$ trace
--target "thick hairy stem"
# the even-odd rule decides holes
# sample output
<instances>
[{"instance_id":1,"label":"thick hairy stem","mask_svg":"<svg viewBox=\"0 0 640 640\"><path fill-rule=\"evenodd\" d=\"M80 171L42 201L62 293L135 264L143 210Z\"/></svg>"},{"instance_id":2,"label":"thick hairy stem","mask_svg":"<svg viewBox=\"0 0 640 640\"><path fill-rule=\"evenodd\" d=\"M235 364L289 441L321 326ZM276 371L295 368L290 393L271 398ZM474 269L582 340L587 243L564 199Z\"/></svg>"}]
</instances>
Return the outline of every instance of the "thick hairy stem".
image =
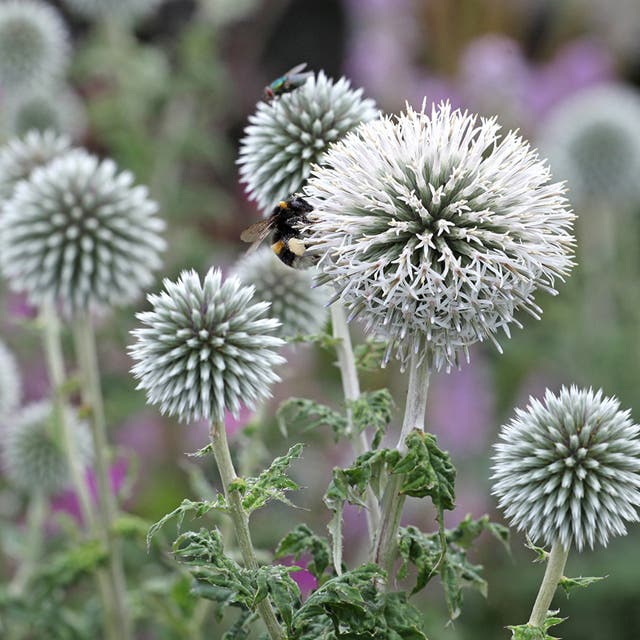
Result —
<instances>
[{"instance_id":1,"label":"thick hairy stem","mask_svg":"<svg viewBox=\"0 0 640 640\"><path fill-rule=\"evenodd\" d=\"M84 523L95 538L100 538L101 527L98 527L83 469L79 461L77 443L69 425L67 413L67 403L62 391L66 378L61 341L59 319L54 309L49 305L42 305L41 314L44 347L52 393L57 426L61 431L62 440L69 466L71 478L79 503ZM120 640L120 635L115 625L116 611L113 591L108 573L100 568L95 575L104 611L105 636L110 640Z\"/></svg>"},{"instance_id":2,"label":"thick hairy stem","mask_svg":"<svg viewBox=\"0 0 640 640\"><path fill-rule=\"evenodd\" d=\"M347 402L356 401L360 396L360 388L357 370L349 331L344 310L340 302L335 302L331 307L331 317L334 337L339 339L336 348L338 363L341 374L344 397ZM366 515L370 542L372 546L380 524L380 509L373 491L369 488L366 495ZM348 408L347 415L349 433L356 456L362 455L369 450L370 446L366 435L363 431L357 434L353 433L352 411Z\"/></svg>"},{"instance_id":3,"label":"thick hairy stem","mask_svg":"<svg viewBox=\"0 0 640 640\"><path fill-rule=\"evenodd\" d=\"M562 577L568 556L569 549L564 549L560 542L556 541L553 545L551 551L547 560L547 564L543 580L538 593L528 624L537 627L543 627L551 603L559 582Z\"/></svg>"},{"instance_id":4,"label":"thick hairy stem","mask_svg":"<svg viewBox=\"0 0 640 640\"><path fill-rule=\"evenodd\" d=\"M126 584L120 543L115 534L113 527L117 512L116 500L110 486L109 467L109 448L106 433L106 424L94 332L89 315L85 312L80 312L74 322L74 335L81 378L81 384L83 401L90 407L90 421L95 453L94 461L97 481L99 514L100 524L103 531L102 538L107 547L109 555L109 572L113 591L115 623L118 627L120 640L128 640L132 637L131 622L126 603Z\"/></svg>"},{"instance_id":5,"label":"thick hairy stem","mask_svg":"<svg viewBox=\"0 0 640 640\"><path fill-rule=\"evenodd\" d=\"M229 515L232 521L237 542L246 567L253 570L258 569L258 563L249 530L248 517L243 507L240 493L228 490L231 484L237 477L228 446L224 424L220 423L212 423L210 429L210 436L214 455L220 475L224 492L229 508ZM261 616L272 640L285 640L285 635L274 613L270 600L266 598L257 605L258 612Z\"/></svg>"},{"instance_id":6,"label":"thick hairy stem","mask_svg":"<svg viewBox=\"0 0 640 640\"><path fill-rule=\"evenodd\" d=\"M373 550L372 559L386 570L389 577L388 584L390 584L396 551L398 530L405 500L405 496L399 493L402 482L402 477L398 475L392 475L388 480L383 497L380 527ZM428 356L423 356L421 360L418 355L413 355L411 362L409 376L409 382L402 429L397 448L403 454L406 450L405 441L410 432L415 429L424 430L425 413L431 369L431 364Z\"/></svg>"}]
</instances>

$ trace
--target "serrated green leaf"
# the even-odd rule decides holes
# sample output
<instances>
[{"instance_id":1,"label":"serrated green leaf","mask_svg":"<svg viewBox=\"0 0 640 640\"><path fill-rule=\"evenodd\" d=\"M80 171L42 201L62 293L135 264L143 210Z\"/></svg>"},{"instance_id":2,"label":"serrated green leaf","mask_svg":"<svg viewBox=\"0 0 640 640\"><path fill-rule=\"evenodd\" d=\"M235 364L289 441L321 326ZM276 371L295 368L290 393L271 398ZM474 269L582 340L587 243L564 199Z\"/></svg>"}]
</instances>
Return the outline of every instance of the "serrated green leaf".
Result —
<instances>
[{"instance_id":1,"label":"serrated green leaf","mask_svg":"<svg viewBox=\"0 0 640 640\"><path fill-rule=\"evenodd\" d=\"M177 519L177 528L179 532L187 514L192 514L195 518L199 518L212 510L227 512L228 508L225 498L222 494L218 494L215 501L192 501L188 499L184 499L178 507L164 516L150 527L147 534L147 548L149 548L153 537L172 519Z\"/></svg>"},{"instance_id":2,"label":"serrated green leaf","mask_svg":"<svg viewBox=\"0 0 640 640\"><path fill-rule=\"evenodd\" d=\"M544 548L536 546L527 535L525 546L536 554L537 557L533 560L534 563L538 563L545 562L550 554Z\"/></svg>"},{"instance_id":3,"label":"serrated green leaf","mask_svg":"<svg viewBox=\"0 0 640 640\"><path fill-rule=\"evenodd\" d=\"M380 444L393 415L395 404L392 396L388 389L381 389L375 391L362 393L358 399L347 403L347 407L351 412L354 432L359 433L369 428L373 430L374 434L372 444L372 449L377 449Z\"/></svg>"},{"instance_id":4,"label":"serrated green leaf","mask_svg":"<svg viewBox=\"0 0 640 640\"><path fill-rule=\"evenodd\" d=\"M289 398L280 405L276 413L276 417L280 430L286 434L289 428L298 431L306 431L330 426L336 439L347 434L348 425L347 418L343 415L327 406L308 399L300 398Z\"/></svg>"},{"instance_id":5,"label":"serrated green leaf","mask_svg":"<svg viewBox=\"0 0 640 640\"><path fill-rule=\"evenodd\" d=\"M529 624L506 627L512 631L512 636L511 640L560 640L556 637L550 636L547 632L551 627L559 625L567 619L557 617L558 610L555 611L549 611L542 627L536 627Z\"/></svg>"},{"instance_id":6,"label":"serrated green leaf","mask_svg":"<svg viewBox=\"0 0 640 640\"><path fill-rule=\"evenodd\" d=\"M253 607L269 595L272 603L279 614L288 631L292 631L292 623L295 607L300 603L300 591L298 586L290 576L290 573L297 571L300 567L287 567L280 565L267 565L259 568L255 575L255 582L257 589Z\"/></svg>"},{"instance_id":7,"label":"serrated green leaf","mask_svg":"<svg viewBox=\"0 0 640 640\"><path fill-rule=\"evenodd\" d=\"M255 478L238 478L230 486L230 490L237 490L241 493L243 508L248 515L265 505L269 501L276 500L290 506L294 506L285 495L287 491L294 491L300 488L298 484L286 475L286 472L293 461L301 457L303 445L299 443L292 446L286 454L275 459L268 468Z\"/></svg>"},{"instance_id":8,"label":"serrated green leaf","mask_svg":"<svg viewBox=\"0 0 640 640\"><path fill-rule=\"evenodd\" d=\"M307 570L317 579L319 583L322 582L323 574L330 563L331 555L330 547L326 538L317 535L305 524L300 524L293 530L286 535L278 544L275 554L276 558L292 555L295 560L299 560L302 554L308 553L312 559L307 566Z\"/></svg>"},{"instance_id":9,"label":"serrated green leaf","mask_svg":"<svg viewBox=\"0 0 640 640\"><path fill-rule=\"evenodd\" d=\"M559 585L565 592L568 598L571 591L577 588L585 588L596 582L606 579L608 576L579 577L573 578L563 577L559 580Z\"/></svg>"},{"instance_id":10,"label":"serrated green leaf","mask_svg":"<svg viewBox=\"0 0 640 640\"><path fill-rule=\"evenodd\" d=\"M378 370L384 357L385 352L387 348L387 342L377 339L368 338L365 343L358 344L354 348L354 354L356 366L360 370Z\"/></svg>"},{"instance_id":11,"label":"serrated green leaf","mask_svg":"<svg viewBox=\"0 0 640 640\"><path fill-rule=\"evenodd\" d=\"M454 529L446 530L446 538L448 543L453 543L462 548L468 550L482 533L486 531L499 541L504 546L506 551L510 554L510 533L508 528L500 524L491 522L489 516L485 515L475 521L469 513Z\"/></svg>"},{"instance_id":12,"label":"serrated green leaf","mask_svg":"<svg viewBox=\"0 0 640 640\"><path fill-rule=\"evenodd\" d=\"M209 443L202 448L194 452L189 453L185 454L189 457L200 458L213 454L213 443Z\"/></svg>"}]
</instances>

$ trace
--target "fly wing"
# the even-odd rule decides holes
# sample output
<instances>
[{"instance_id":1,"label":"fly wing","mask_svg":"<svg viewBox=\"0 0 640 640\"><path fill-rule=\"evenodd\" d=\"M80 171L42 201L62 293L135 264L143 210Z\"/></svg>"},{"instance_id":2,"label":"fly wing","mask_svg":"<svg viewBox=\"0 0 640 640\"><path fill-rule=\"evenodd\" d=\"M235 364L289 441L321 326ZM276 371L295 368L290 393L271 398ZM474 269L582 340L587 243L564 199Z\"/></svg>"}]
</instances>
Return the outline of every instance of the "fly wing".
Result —
<instances>
[{"instance_id":1,"label":"fly wing","mask_svg":"<svg viewBox=\"0 0 640 640\"><path fill-rule=\"evenodd\" d=\"M287 76L290 76L295 75L299 73L306 68L307 64L308 63L304 62L295 66L289 70L283 75Z\"/></svg>"}]
</instances>

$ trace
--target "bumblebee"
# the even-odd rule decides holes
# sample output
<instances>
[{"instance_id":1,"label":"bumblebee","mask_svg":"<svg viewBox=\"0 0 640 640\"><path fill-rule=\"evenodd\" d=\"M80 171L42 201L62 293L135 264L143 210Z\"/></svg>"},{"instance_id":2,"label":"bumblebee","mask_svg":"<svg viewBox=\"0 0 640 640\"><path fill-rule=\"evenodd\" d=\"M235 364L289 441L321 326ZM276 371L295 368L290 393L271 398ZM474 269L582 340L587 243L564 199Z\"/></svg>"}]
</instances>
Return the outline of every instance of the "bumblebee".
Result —
<instances>
[{"instance_id":1,"label":"bumblebee","mask_svg":"<svg viewBox=\"0 0 640 640\"><path fill-rule=\"evenodd\" d=\"M306 245L301 237L300 224L309 222L307 214L313 211L313 207L300 196L294 195L285 200L280 201L269 217L252 225L241 233L241 241L253 243L246 253L252 253L271 233L271 249L275 254L285 265L295 268L303 268L313 264L317 261L306 253Z\"/></svg>"},{"instance_id":2,"label":"bumblebee","mask_svg":"<svg viewBox=\"0 0 640 640\"><path fill-rule=\"evenodd\" d=\"M305 84L308 78L312 76L314 72L308 72L300 73L307 67L305 62L294 67L281 76L277 78L264 88L263 97L266 103L278 96L292 91Z\"/></svg>"}]
</instances>

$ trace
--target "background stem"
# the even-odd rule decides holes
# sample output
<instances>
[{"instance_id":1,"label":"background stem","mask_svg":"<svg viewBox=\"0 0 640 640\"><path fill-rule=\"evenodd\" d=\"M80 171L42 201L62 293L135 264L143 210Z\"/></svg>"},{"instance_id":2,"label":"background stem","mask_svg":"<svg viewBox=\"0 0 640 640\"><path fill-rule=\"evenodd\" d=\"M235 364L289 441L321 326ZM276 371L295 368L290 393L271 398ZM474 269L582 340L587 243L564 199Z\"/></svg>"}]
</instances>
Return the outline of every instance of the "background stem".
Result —
<instances>
[{"instance_id":1,"label":"background stem","mask_svg":"<svg viewBox=\"0 0 640 640\"><path fill-rule=\"evenodd\" d=\"M210 424L210 435L214 456L219 470L224 492L229 508L229 515L233 523L235 536L246 567L255 571L259 567L254 548L251 540L248 523L248 517L243 507L240 493L228 490L231 484L237 477L228 446L224 424L219 422ZM257 609L265 624L272 640L284 640L285 636L272 608L270 600L266 598L257 605Z\"/></svg>"},{"instance_id":2,"label":"background stem","mask_svg":"<svg viewBox=\"0 0 640 640\"><path fill-rule=\"evenodd\" d=\"M356 364L349 331L343 305L338 301L331 305L331 313L333 336L339 340L335 347L338 360L338 365L340 370L345 401L350 402L357 400L361 394ZM369 486L366 495L366 515L371 547L380 525L380 508L372 490ZM351 409L347 407L348 432L350 436L355 455L359 456L370 450L370 446L365 431L355 434L353 432L353 422Z\"/></svg>"},{"instance_id":3,"label":"background stem","mask_svg":"<svg viewBox=\"0 0 640 640\"><path fill-rule=\"evenodd\" d=\"M547 564L543 580L538 593L528 624L533 626L542 628L544 624L551 603L559 582L563 575L569 551L569 549L564 549L558 540L553 545L547 561Z\"/></svg>"},{"instance_id":4,"label":"background stem","mask_svg":"<svg viewBox=\"0 0 640 640\"><path fill-rule=\"evenodd\" d=\"M120 640L129 640L132 636L130 619L125 600L126 594L126 586L120 542L116 537L113 527L117 511L116 501L110 486L109 469L109 449L106 434L106 424L93 327L88 312L79 312L74 321L74 335L81 378L82 395L84 403L90 407L91 417L90 421L95 452L95 466L98 494L99 516L103 540L109 553L109 571L113 590L115 623L118 627Z\"/></svg>"},{"instance_id":5,"label":"background stem","mask_svg":"<svg viewBox=\"0 0 640 640\"><path fill-rule=\"evenodd\" d=\"M392 475L387 482L382 501L382 509L379 532L372 553L372 560L387 571L388 579L390 585L396 550L396 539L405 500L405 496L399 493L402 482L402 475ZM396 448L403 453L407 451L405 441L410 432L415 429L424 430L425 415L431 369L431 363L427 353L421 358L415 353L411 360L409 375L409 380L402 431Z\"/></svg>"}]
</instances>

